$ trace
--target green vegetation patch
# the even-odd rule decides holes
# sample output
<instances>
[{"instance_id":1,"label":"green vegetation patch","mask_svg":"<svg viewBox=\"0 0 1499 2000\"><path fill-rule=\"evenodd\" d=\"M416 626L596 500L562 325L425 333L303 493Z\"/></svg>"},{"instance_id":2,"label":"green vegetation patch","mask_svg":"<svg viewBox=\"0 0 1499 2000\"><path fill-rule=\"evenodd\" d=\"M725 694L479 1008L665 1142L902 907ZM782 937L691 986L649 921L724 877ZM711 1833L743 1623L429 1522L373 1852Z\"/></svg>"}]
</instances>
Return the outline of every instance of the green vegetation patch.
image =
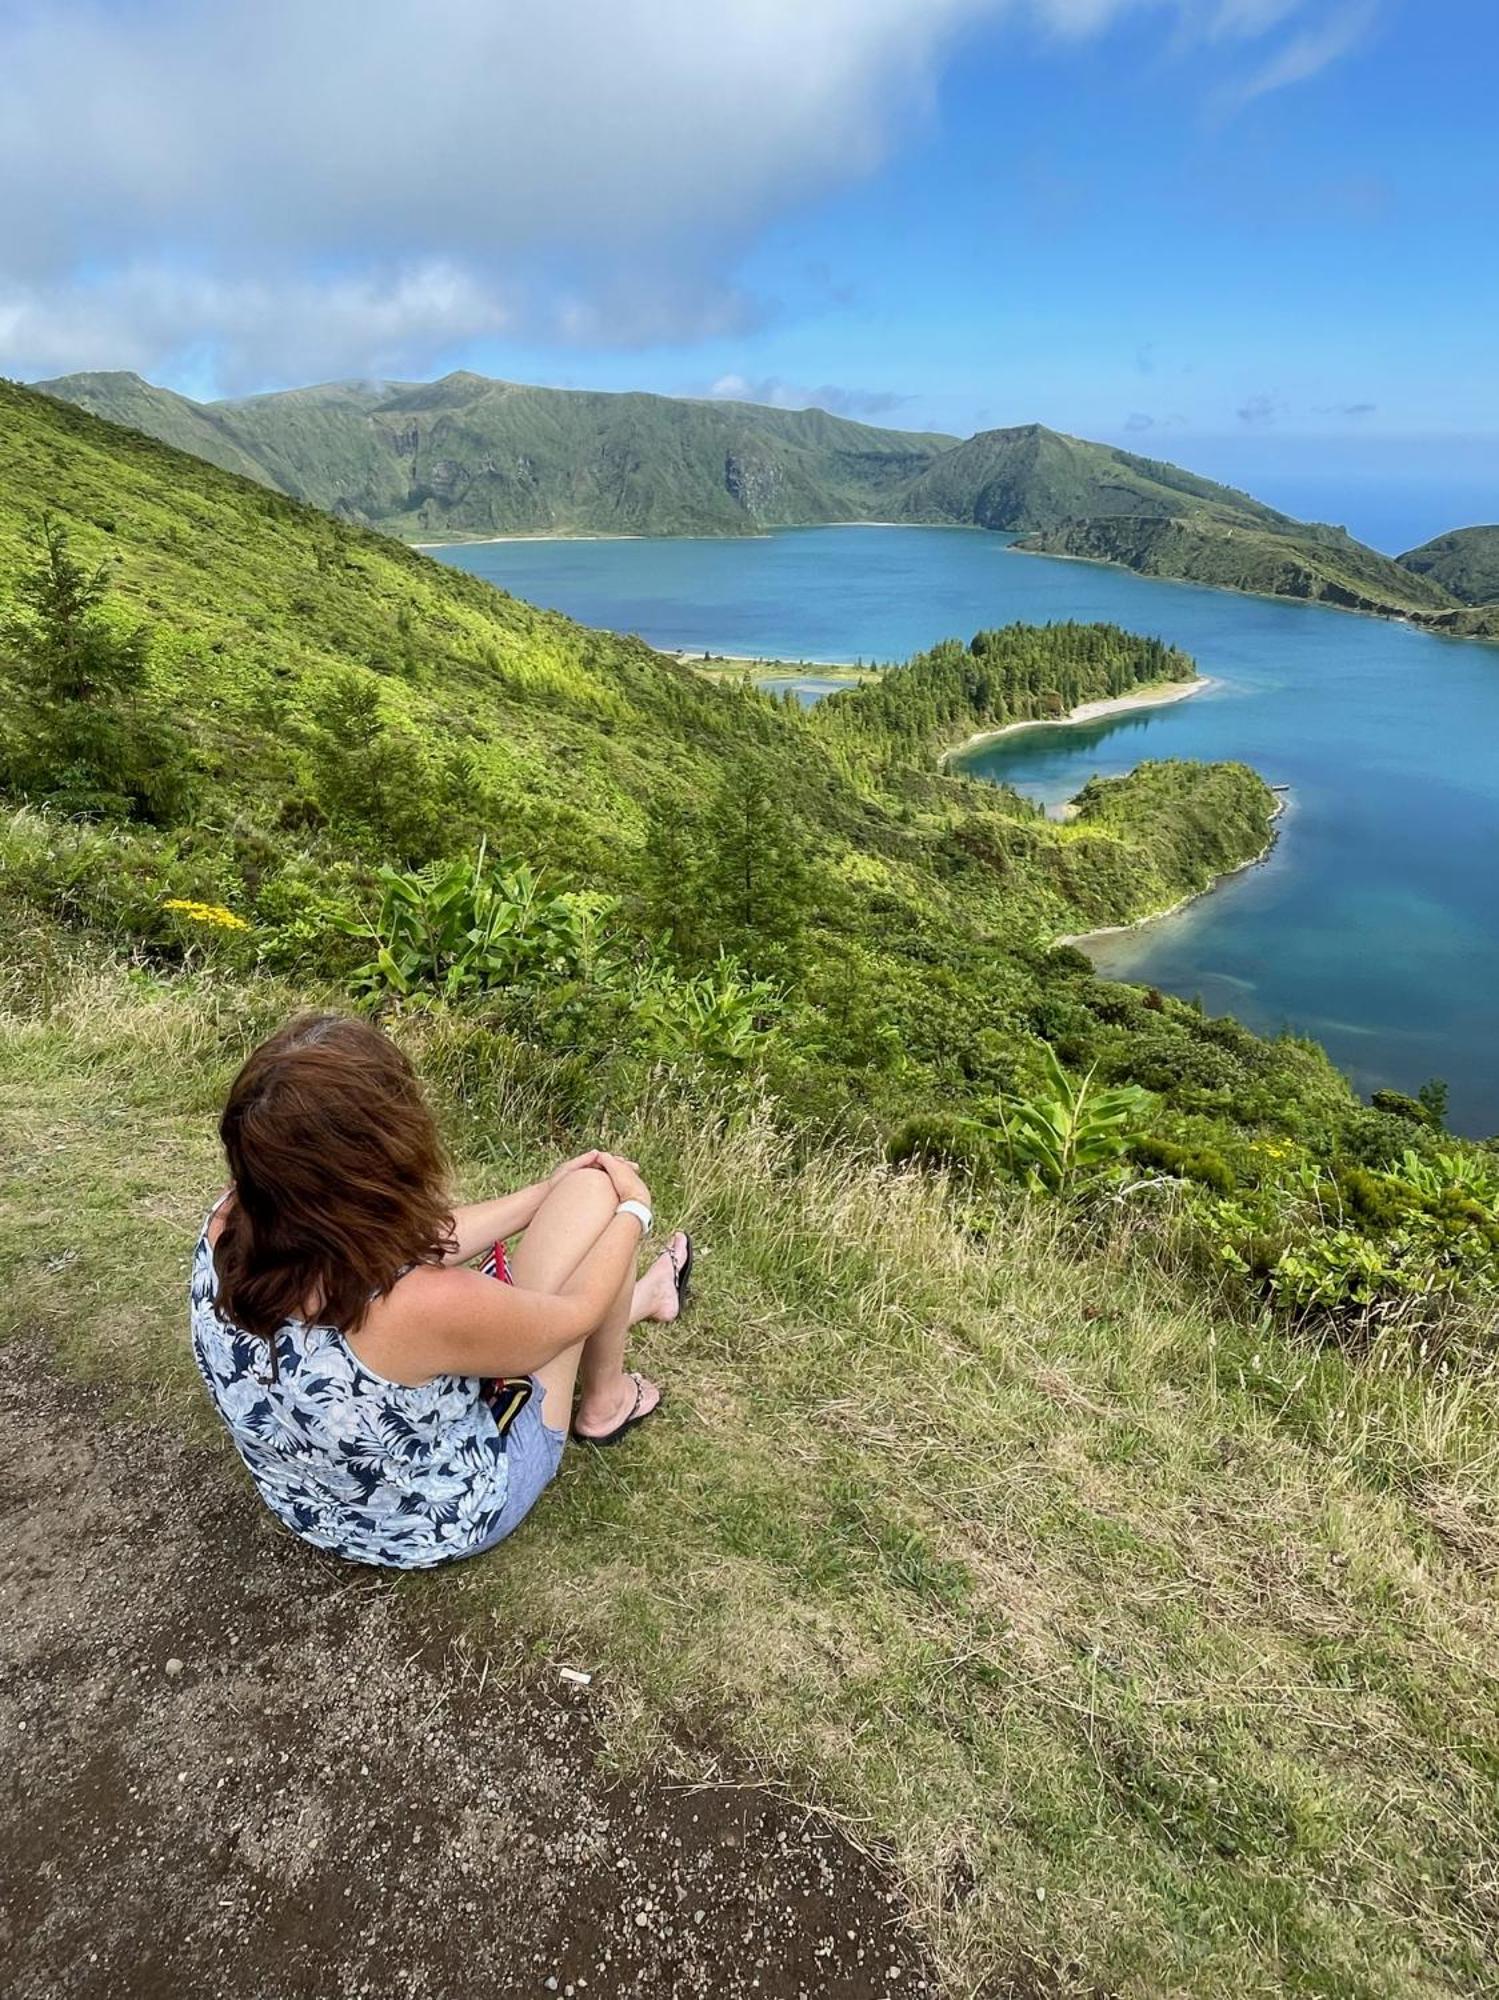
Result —
<instances>
[{"instance_id":1,"label":"green vegetation patch","mask_svg":"<svg viewBox=\"0 0 1499 2000\"><path fill-rule=\"evenodd\" d=\"M1028 534L1020 546L1035 552L1115 562L1145 575L1176 578L1255 593L1321 602L1348 609L1401 617L1440 618L1452 605L1443 586L1366 547L1337 529L1283 521L1267 523L1205 509L1183 516L1075 520Z\"/></svg>"},{"instance_id":2,"label":"green vegetation patch","mask_svg":"<svg viewBox=\"0 0 1499 2000\"><path fill-rule=\"evenodd\" d=\"M1484 525L1460 529L1436 538L1398 558L1401 567L1431 580L1466 605L1494 607L1499 604L1499 525Z\"/></svg>"}]
</instances>

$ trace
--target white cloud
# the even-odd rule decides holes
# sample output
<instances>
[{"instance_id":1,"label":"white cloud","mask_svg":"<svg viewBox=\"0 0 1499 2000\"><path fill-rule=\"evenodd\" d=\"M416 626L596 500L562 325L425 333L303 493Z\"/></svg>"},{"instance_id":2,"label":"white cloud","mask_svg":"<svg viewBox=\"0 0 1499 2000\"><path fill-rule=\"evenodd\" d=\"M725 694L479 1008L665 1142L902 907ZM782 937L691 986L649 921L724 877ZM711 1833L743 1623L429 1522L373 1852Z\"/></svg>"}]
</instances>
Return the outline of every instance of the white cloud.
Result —
<instances>
[{"instance_id":1,"label":"white cloud","mask_svg":"<svg viewBox=\"0 0 1499 2000\"><path fill-rule=\"evenodd\" d=\"M298 355L309 379L345 373L351 353L367 357L359 373L397 373L403 358L443 326L462 326L473 336L504 334L513 326L513 313L499 291L479 285L471 274L439 261L384 272L367 272L322 282L305 279L268 283L251 278L221 279L149 265L130 265L97 284L59 280L10 291L0 282L0 352L45 354L59 373L99 365L103 355L110 366L148 371L166 355L189 362L202 350L230 381L256 381L270 355L281 350Z\"/></svg>"},{"instance_id":2,"label":"white cloud","mask_svg":"<svg viewBox=\"0 0 1499 2000\"><path fill-rule=\"evenodd\" d=\"M718 0L216 0L0 0L0 369L29 374L80 366L188 367L231 388L324 374L416 371L486 336L621 346L702 339L752 327L761 308L734 279L744 252L764 228L798 204L869 172L930 108L937 77L965 29L1005 12L1077 37L1144 10L1186 19L1200 38L1255 35L1309 21L1262 69L1255 92L1308 71L1318 31L1348 37L1342 13L1328 25L1325 0Z\"/></svg>"},{"instance_id":3,"label":"white cloud","mask_svg":"<svg viewBox=\"0 0 1499 2000\"><path fill-rule=\"evenodd\" d=\"M1376 0L1353 0L1293 36L1245 80L1234 94L1238 102L1245 103L1273 91L1307 81L1350 52L1367 35L1376 17Z\"/></svg>"},{"instance_id":4,"label":"white cloud","mask_svg":"<svg viewBox=\"0 0 1499 2000\"><path fill-rule=\"evenodd\" d=\"M750 378L738 373L728 373L715 380L706 392L709 399L764 404L783 409L819 408L840 415L863 419L890 414L912 403L912 395L886 390L865 390L826 382L815 387L791 383L777 377Z\"/></svg>"},{"instance_id":5,"label":"white cloud","mask_svg":"<svg viewBox=\"0 0 1499 2000\"><path fill-rule=\"evenodd\" d=\"M224 379L313 369L302 342L363 368L506 328L533 338L617 344L701 337L746 326L756 310L731 279L737 257L759 228L795 201L871 170L897 131L922 115L952 36L1004 0L753 0L712 7L686 0L240 0L144 0L129 9L93 3L0 10L0 184L13 192L0 215L0 363L51 366L220 344ZM367 344L356 336L363 312L372 314Z\"/></svg>"}]
</instances>

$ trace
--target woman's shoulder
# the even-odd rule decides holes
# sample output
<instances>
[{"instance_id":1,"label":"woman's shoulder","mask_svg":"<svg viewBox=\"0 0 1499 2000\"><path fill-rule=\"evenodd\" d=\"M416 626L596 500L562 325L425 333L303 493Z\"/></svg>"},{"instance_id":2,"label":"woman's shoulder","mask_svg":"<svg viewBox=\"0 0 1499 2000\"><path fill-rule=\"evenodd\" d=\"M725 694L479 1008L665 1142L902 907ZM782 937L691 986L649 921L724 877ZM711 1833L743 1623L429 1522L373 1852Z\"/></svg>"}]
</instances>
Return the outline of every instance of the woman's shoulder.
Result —
<instances>
[{"instance_id":1,"label":"woman's shoulder","mask_svg":"<svg viewBox=\"0 0 1499 2000\"><path fill-rule=\"evenodd\" d=\"M232 1206L234 1190L232 1184L218 1195L209 1211L201 1237L211 1248L216 1244L227 1223Z\"/></svg>"},{"instance_id":2,"label":"woman's shoulder","mask_svg":"<svg viewBox=\"0 0 1499 2000\"><path fill-rule=\"evenodd\" d=\"M356 1356L377 1372L410 1386L451 1372L451 1337L453 1328L471 1322L476 1303L483 1301L494 1288L493 1281L464 1266L418 1263L399 1276L387 1291L374 1299L358 1330L349 1339Z\"/></svg>"}]
</instances>

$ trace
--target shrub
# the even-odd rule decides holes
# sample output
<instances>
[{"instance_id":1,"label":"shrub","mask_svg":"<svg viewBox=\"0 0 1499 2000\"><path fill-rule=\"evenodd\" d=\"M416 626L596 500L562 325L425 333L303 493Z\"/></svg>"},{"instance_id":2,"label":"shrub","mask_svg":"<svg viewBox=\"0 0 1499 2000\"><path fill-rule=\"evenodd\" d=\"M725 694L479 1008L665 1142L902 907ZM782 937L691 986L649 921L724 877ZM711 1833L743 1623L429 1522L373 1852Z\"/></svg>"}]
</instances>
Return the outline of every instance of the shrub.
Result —
<instances>
[{"instance_id":1,"label":"shrub","mask_svg":"<svg viewBox=\"0 0 1499 2000\"><path fill-rule=\"evenodd\" d=\"M1439 1326L1455 1298L1499 1299L1499 1175L1480 1152L1453 1150L1428 1159L1408 1150L1395 1170L1382 1174L1346 1162L1332 1175L1303 1160L1248 1195L1227 1200L1205 1195L1192 1206L1196 1222L1216 1259L1296 1319L1314 1318L1336 1331L1361 1331L1390 1320L1425 1329Z\"/></svg>"},{"instance_id":2,"label":"shrub","mask_svg":"<svg viewBox=\"0 0 1499 2000\"><path fill-rule=\"evenodd\" d=\"M696 1060L741 1067L759 1052L782 1003L778 989L749 975L724 955L700 974L683 975L657 957L634 958L611 923L618 903L594 892L551 892L525 863L488 863L482 846L475 860L438 863L410 872L380 868L381 905L374 923L347 923L344 927L375 942L376 955L352 975L355 989L371 999L389 993L405 1000L433 996L457 1002L495 995L504 1001L510 1022L551 1043L591 1047L598 1053L625 1048L654 1061Z\"/></svg>"},{"instance_id":3,"label":"shrub","mask_svg":"<svg viewBox=\"0 0 1499 2000\"><path fill-rule=\"evenodd\" d=\"M635 1041L642 1055L666 1061L692 1059L729 1067L743 1067L757 1057L780 1009L781 995L770 983L747 976L725 956L711 970L685 977L658 961L652 961L638 972L633 991L632 1020Z\"/></svg>"},{"instance_id":4,"label":"shrub","mask_svg":"<svg viewBox=\"0 0 1499 2000\"><path fill-rule=\"evenodd\" d=\"M525 864L487 863L482 846L476 860L435 863L410 873L383 866L378 872L383 897L374 924L354 923L350 929L373 938L376 956L354 974L355 987L371 994L387 991L407 998L423 990L453 999L550 981L560 984L590 976L610 954L612 943L602 925L614 904L597 896L544 891L539 877Z\"/></svg>"},{"instance_id":5,"label":"shrub","mask_svg":"<svg viewBox=\"0 0 1499 2000\"><path fill-rule=\"evenodd\" d=\"M1131 1156L1143 1167L1191 1181L1225 1195L1232 1194L1237 1186L1237 1176L1222 1155L1210 1149L1186 1147L1158 1137L1144 1135L1134 1141L1130 1148Z\"/></svg>"},{"instance_id":6,"label":"shrub","mask_svg":"<svg viewBox=\"0 0 1499 2000\"><path fill-rule=\"evenodd\" d=\"M110 584L107 564L90 572L73 557L64 528L48 517L40 527L34 564L16 581L18 604L0 624L0 660L18 693L0 737L0 780L25 798L83 817L140 818L165 825L186 810L190 791L186 740L152 700L149 687L150 633L142 626L123 629L105 610Z\"/></svg>"},{"instance_id":7,"label":"shrub","mask_svg":"<svg viewBox=\"0 0 1499 2000\"><path fill-rule=\"evenodd\" d=\"M1429 1126L1433 1122L1427 1107L1416 1099L1398 1090L1381 1088L1371 1093L1370 1103L1373 1108L1389 1116L1399 1118L1418 1125Z\"/></svg>"},{"instance_id":8,"label":"shrub","mask_svg":"<svg viewBox=\"0 0 1499 2000\"><path fill-rule=\"evenodd\" d=\"M979 1120L947 1114L926 1114L907 1118L891 1134L886 1147L886 1160L895 1167L915 1166L950 1171L978 1183L993 1176L997 1162L996 1135Z\"/></svg>"}]
</instances>

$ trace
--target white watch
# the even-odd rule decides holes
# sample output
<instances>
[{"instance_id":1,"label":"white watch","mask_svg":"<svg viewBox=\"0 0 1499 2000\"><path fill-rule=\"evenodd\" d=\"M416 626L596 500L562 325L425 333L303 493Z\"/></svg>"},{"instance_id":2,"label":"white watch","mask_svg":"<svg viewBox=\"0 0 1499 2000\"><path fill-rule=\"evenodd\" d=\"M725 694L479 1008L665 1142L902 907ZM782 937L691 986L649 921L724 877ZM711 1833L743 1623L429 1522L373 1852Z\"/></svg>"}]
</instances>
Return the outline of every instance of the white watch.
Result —
<instances>
[{"instance_id":1,"label":"white watch","mask_svg":"<svg viewBox=\"0 0 1499 2000\"><path fill-rule=\"evenodd\" d=\"M615 1213L632 1215L640 1224L642 1237L650 1236L653 1227L653 1215L651 1209L643 1202L632 1199L626 1199L618 1203Z\"/></svg>"}]
</instances>

